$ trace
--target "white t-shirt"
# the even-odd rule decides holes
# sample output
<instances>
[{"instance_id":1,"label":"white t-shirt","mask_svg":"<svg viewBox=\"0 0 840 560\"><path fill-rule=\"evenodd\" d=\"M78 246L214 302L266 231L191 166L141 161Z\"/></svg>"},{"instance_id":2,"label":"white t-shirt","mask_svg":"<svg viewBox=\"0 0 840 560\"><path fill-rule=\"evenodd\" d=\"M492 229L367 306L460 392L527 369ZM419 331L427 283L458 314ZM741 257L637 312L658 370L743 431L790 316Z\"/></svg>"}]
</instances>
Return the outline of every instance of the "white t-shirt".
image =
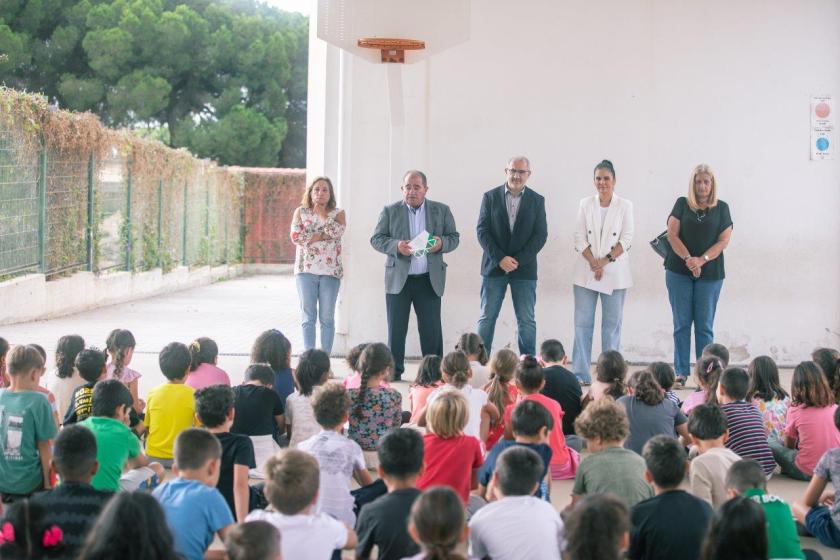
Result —
<instances>
[{"instance_id":1,"label":"white t-shirt","mask_svg":"<svg viewBox=\"0 0 840 560\"><path fill-rule=\"evenodd\" d=\"M320 483L318 499L315 510L316 513L325 513L347 524L351 527L355 526L356 518L353 510L354 500L350 492L351 480L355 470L365 468L365 462L361 447L355 442L337 432L323 430L319 433L297 445L298 449L313 455L318 461L320 469Z\"/></svg>"},{"instance_id":2,"label":"white t-shirt","mask_svg":"<svg viewBox=\"0 0 840 560\"><path fill-rule=\"evenodd\" d=\"M451 385L446 384L440 387L431 393L427 400L427 411L429 405L444 391L460 391L467 401L469 406L468 422L464 430L464 434L481 440L480 434L481 418L481 410L488 400L488 396L486 392L481 389L477 389L468 384L459 389Z\"/></svg>"},{"instance_id":3,"label":"white t-shirt","mask_svg":"<svg viewBox=\"0 0 840 560\"><path fill-rule=\"evenodd\" d=\"M472 387L483 390L483 389L489 381L491 373L489 368L476 361L470 361L470 366L472 373L472 377L469 382Z\"/></svg>"},{"instance_id":4,"label":"white t-shirt","mask_svg":"<svg viewBox=\"0 0 840 560\"><path fill-rule=\"evenodd\" d=\"M59 378L56 369L52 370L43 380L43 385L54 395L56 403L56 407L59 414L59 418L63 419L66 414L71 403L74 390L78 387L86 383L74 367L71 377L67 378Z\"/></svg>"},{"instance_id":5,"label":"white t-shirt","mask_svg":"<svg viewBox=\"0 0 840 560\"><path fill-rule=\"evenodd\" d=\"M308 515L299 514L295 515L285 515L279 512L262 510L254 510L246 517L246 521L262 520L268 522L277 528L281 534L281 553L283 558L307 560L330 560L334 550L343 548L348 538L348 530L341 522L324 514Z\"/></svg>"},{"instance_id":6,"label":"white t-shirt","mask_svg":"<svg viewBox=\"0 0 840 560\"><path fill-rule=\"evenodd\" d=\"M557 511L550 503L531 496L513 496L492 502L478 510L470 520L470 555L480 558L490 557L496 560L516 560L524 558L531 560L559 560L564 546L564 525Z\"/></svg>"},{"instance_id":7,"label":"white t-shirt","mask_svg":"<svg viewBox=\"0 0 840 560\"><path fill-rule=\"evenodd\" d=\"M321 428L315 419L314 412L311 402L312 395L305 396L296 391L288 396L285 405L285 415L286 421L292 425L291 436L289 446L294 448L299 443L308 439L319 432Z\"/></svg>"}]
</instances>

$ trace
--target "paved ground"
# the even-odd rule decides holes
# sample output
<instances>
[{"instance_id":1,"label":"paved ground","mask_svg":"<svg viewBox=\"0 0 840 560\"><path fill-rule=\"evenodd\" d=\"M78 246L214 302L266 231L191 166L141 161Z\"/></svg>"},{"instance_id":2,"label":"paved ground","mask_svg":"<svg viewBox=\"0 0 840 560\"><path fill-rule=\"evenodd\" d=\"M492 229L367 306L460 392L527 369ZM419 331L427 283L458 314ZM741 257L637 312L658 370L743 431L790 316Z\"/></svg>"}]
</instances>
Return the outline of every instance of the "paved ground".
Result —
<instances>
[{"instance_id":1,"label":"paved ground","mask_svg":"<svg viewBox=\"0 0 840 560\"><path fill-rule=\"evenodd\" d=\"M295 355L302 345L299 323L298 301L293 277L289 275L267 275L240 278L158 297L107 307L46 321L38 321L0 327L0 335L13 343L37 342L53 353L58 339L65 334L81 334L89 345L103 346L108 333L114 328L126 328L132 331L138 343L131 366L142 374L140 385L141 396L165 380L157 367L157 353L167 342L176 341L187 343L199 336L208 336L216 340L220 348L219 366L227 371L235 384L241 381L252 343L258 334L267 328L278 328L290 339ZM802 496L807 484L776 475L770 482L770 490L790 502ZM565 481L552 484L552 500L559 509L570 501L572 481ZM840 558L840 554L819 546L814 539L803 539L803 546L819 550L825 558ZM343 360L333 359L333 371L338 379L348 374ZM782 386L790 387L791 370L782 370ZM414 379L415 363L407 363L406 380ZM408 388L408 382L394 384L405 396ZM47 366L52 367L52 355ZM690 392L683 391L682 399Z\"/></svg>"}]
</instances>

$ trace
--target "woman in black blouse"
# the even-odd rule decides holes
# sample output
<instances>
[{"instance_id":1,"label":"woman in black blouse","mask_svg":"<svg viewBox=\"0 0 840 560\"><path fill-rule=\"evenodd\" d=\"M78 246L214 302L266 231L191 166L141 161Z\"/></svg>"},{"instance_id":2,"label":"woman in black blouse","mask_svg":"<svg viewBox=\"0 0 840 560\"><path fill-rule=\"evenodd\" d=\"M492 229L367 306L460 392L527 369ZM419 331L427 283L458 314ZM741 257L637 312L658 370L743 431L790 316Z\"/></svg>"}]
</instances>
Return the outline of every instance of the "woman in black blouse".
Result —
<instances>
[{"instance_id":1,"label":"woman in black blouse","mask_svg":"<svg viewBox=\"0 0 840 560\"><path fill-rule=\"evenodd\" d=\"M674 361L677 380L683 383L690 373L690 351L692 322L695 330L695 357L699 358L704 347L714 341L713 326L716 308L724 277L724 250L730 241L733 225L728 205L717 198L717 186L713 170L708 165L700 164L692 171L688 196L678 198L667 221L668 237L672 250L665 259L666 281L673 317Z\"/></svg>"}]
</instances>

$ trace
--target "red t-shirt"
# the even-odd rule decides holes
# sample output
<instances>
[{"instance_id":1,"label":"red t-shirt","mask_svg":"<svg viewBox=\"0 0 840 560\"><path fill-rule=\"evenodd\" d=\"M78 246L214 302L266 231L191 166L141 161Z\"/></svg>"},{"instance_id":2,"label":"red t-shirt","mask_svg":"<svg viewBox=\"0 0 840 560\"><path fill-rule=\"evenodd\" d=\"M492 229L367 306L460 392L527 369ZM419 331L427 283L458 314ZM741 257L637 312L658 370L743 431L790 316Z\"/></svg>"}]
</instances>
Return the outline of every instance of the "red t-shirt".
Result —
<instances>
[{"instance_id":1,"label":"red t-shirt","mask_svg":"<svg viewBox=\"0 0 840 560\"><path fill-rule=\"evenodd\" d=\"M443 439L432 433L425 433L424 438L424 473L418 478L417 486L420 490L439 485L449 486L458 493L466 505L469 497L473 469L477 469L481 467L483 460L480 444L476 438L464 435Z\"/></svg>"},{"instance_id":2,"label":"red t-shirt","mask_svg":"<svg viewBox=\"0 0 840 560\"><path fill-rule=\"evenodd\" d=\"M556 465L558 466L567 464L569 460L569 452L567 447L562 429L562 419L564 413L559 403L556 401L539 393L527 395L520 395L519 403L525 400L535 401L546 407L551 414L554 424L553 428L549 434L549 445L553 452L551 461L551 465ZM506 425L511 422L513 410L518 403L515 403L506 407L504 414L504 421Z\"/></svg>"},{"instance_id":3,"label":"red t-shirt","mask_svg":"<svg viewBox=\"0 0 840 560\"><path fill-rule=\"evenodd\" d=\"M490 427L485 445L487 452L489 452L492 448L504 435L506 423L505 424L504 414L507 406L517 403L517 401L519 394L518 390L513 383L509 383L507 387L508 398L506 400L508 404L506 405L505 410L500 410L499 412L501 416L496 424Z\"/></svg>"}]
</instances>

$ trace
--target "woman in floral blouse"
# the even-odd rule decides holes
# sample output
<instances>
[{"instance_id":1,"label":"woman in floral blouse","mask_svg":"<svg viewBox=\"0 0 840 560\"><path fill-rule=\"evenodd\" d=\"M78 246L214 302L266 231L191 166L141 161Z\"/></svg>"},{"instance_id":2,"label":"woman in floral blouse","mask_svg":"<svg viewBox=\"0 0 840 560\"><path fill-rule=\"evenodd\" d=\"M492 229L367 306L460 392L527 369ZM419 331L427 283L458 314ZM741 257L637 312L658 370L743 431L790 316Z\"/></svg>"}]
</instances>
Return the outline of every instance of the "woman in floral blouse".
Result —
<instances>
[{"instance_id":1,"label":"woman in floral blouse","mask_svg":"<svg viewBox=\"0 0 840 560\"><path fill-rule=\"evenodd\" d=\"M346 227L345 212L336 207L336 200L332 183L328 177L316 177L305 190L300 206L295 210L291 227L291 240L296 246L295 273L301 308L303 337L305 351L315 347L316 316L320 323L321 349L330 354L333 343L335 328L334 318L336 302L343 272L341 239Z\"/></svg>"}]
</instances>

